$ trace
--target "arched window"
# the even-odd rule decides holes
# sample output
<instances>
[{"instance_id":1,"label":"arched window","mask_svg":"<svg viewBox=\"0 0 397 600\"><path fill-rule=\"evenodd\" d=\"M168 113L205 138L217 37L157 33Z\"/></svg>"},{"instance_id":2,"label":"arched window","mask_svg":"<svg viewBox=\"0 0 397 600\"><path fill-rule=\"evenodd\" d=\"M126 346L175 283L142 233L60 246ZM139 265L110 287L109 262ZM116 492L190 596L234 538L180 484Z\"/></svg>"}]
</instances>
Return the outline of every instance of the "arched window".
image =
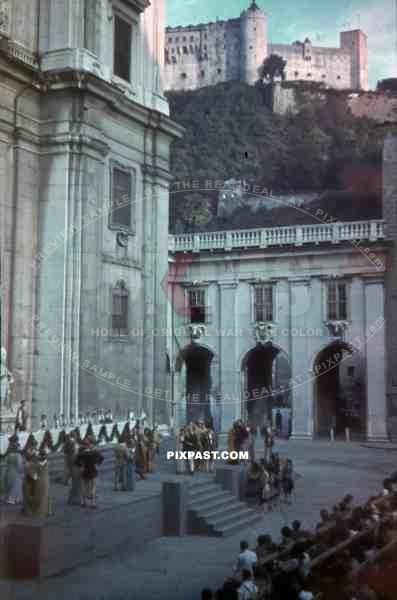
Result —
<instances>
[{"instance_id":1,"label":"arched window","mask_svg":"<svg viewBox=\"0 0 397 600\"><path fill-rule=\"evenodd\" d=\"M111 326L113 330L122 330L120 329L128 330L128 304L129 294L127 289L123 280L119 280L116 285L112 290L112 324Z\"/></svg>"}]
</instances>

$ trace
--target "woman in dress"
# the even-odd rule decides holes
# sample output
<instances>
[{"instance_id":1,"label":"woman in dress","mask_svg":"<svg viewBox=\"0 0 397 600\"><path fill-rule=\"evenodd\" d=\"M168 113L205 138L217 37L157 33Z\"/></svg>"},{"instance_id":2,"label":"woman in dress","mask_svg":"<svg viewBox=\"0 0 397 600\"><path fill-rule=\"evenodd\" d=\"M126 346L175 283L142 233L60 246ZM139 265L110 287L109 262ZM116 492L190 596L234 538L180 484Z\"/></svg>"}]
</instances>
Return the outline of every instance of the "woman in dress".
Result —
<instances>
[{"instance_id":1,"label":"woman in dress","mask_svg":"<svg viewBox=\"0 0 397 600\"><path fill-rule=\"evenodd\" d=\"M126 487L127 491L134 491L135 487L135 472L136 466L135 461L136 445L135 440L130 436L127 441L127 464L126 483Z\"/></svg>"},{"instance_id":2,"label":"woman in dress","mask_svg":"<svg viewBox=\"0 0 397 600\"><path fill-rule=\"evenodd\" d=\"M9 504L17 504L21 503L22 499L23 466L23 461L17 436L13 435L9 440L9 449L6 458L6 469L5 482L6 502Z\"/></svg>"},{"instance_id":3,"label":"woman in dress","mask_svg":"<svg viewBox=\"0 0 397 600\"><path fill-rule=\"evenodd\" d=\"M179 456L179 452L183 451L185 435L185 431L184 428L181 428L177 437L176 444L176 445L177 456ZM185 459L177 458L176 461L176 473L179 474L184 474L186 471Z\"/></svg>"}]
</instances>

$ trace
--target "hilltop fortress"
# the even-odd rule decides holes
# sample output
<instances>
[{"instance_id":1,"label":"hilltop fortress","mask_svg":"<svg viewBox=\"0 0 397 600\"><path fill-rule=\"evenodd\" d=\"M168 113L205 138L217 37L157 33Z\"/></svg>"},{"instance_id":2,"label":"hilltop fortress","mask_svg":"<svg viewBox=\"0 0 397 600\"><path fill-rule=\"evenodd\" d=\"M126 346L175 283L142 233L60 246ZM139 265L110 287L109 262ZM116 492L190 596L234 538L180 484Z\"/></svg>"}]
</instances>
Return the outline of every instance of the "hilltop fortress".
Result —
<instances>
[{"instance_id":1,"label":"hilltop fortress","mask_svg":"<svg viewBox=\"0 0 397 600\"><path fill-rule=\"evenodd\" d=\"M287 62L285 70L285 79L291 81L305 80L322 82L328 87L340 89L368 90L367 37L361 29L340 32L340 48L314 46L307 37L304 42L297 41L291 44L269 44L267 38L267 20L266 15L253 0L250 5L238 18L182 27L167 27L166 32L164 86L165 90L191 90L228 81L242 81L252 85L259 79L258 70L266 57L273 53L281 55Z\"/></svg>"}]
</instances>

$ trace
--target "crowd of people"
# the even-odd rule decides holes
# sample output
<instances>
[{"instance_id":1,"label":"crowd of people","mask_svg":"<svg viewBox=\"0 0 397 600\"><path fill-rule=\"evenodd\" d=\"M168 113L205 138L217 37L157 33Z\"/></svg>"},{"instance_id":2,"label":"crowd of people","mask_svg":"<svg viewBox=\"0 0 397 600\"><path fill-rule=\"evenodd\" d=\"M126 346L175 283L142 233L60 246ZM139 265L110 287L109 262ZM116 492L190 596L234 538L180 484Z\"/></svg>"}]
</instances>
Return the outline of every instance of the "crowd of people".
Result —
<instances>
[{"instance_id":1,"label":"crowd of people","mask_svg":"<svg viewBox=\"0 0 397 600\"><path fill-rule=\"evenodd\" d=\"M211 453L208 458L204 458L196 457L176 460L176 469L178 474L183 474L188 473L192 476L196 471L207 472L213 472L214 468L214 459L212 452L217 451L217 437L211 422L197 421L199 422L191 422L180 430L176 442L176 448L177 452L191 452L203 454L205 452Z\"/></svg>"},{"instance_id":2,"label":"crowd of people","mask_svg":"<svg viewBox=\"0 0 397 600\"><path fill-rule=\"evenodd\" d=\"M347 495L330 510L324 509L320 511L320 519L314 530L304 530L298 520L280 530L280 541L275 542L270 535L260 535L254 548L250 549L247 541L242 541L233 576L226 579L222 588L214 592L209 589L202 590L202 600L336 600L390 600L394 597L374 590L368 584L368 568L381 549L397 543L397 473L383 482L383 491L377 496L372 497L362 506L354 506L352 495Z\"/></svg>"},{"instance_id":3,"label":"crowd of people","mask_svg":"<svg viewBox=\"0 0 397 600\"><path fill-rule=\"evenodd\" d=\"M22 505L22 512L30 516L41 518L48 516L51 511L49 489L48 455L44 449L39 449L38 443L33 439L26 450L22 452L16 432L9 440L9 446L5 461L4 495L6 504L15 505ZM104 462L104 456L89 435L79 444L75 431L71 431L66 436L63 446L64 466L62 479L65 486L70 485L67 501L68 505L96 508L98 467ZM159 453L160 436L156 427L141 430L138 424L130 433L125 441L118 443L113 450L114 472L114 491L133 491L135 487L136 474L142 479L146 479L146 474L153 472L155 455Z\"/></svg>"}]
</instances>

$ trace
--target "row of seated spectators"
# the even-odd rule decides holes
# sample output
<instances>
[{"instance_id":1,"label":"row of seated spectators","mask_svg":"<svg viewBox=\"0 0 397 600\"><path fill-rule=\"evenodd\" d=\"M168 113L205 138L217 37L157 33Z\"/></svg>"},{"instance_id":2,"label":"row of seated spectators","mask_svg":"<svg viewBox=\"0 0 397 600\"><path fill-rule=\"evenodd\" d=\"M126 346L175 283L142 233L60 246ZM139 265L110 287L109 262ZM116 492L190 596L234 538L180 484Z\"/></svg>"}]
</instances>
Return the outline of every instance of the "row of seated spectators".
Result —
<instances>
[{"instance_id":1,"label":"row of seated spectators","mask_svg":"<svg viewBox=\"0 0 397 600\"><path fill-rule=\"evenodd\" d=\"M388 596L380 596L359 581L358 576L365 566L375 560L380 550L397 541L397 473L384 481L382 493L369 499L363 506L354 506L352 495L347 495L330 511L321 509L320 520L314 531L303 530L299 521L294 521L291 527L284 526L281 530L280 543L275 543L269 534L258 536L256 549L250 550L246 541L240 543L240 552L233 577L226 580L223 587L215 593L208 589L202 591L203 600L323 600L389 600Z\"/></svg>"}]
</instances>

